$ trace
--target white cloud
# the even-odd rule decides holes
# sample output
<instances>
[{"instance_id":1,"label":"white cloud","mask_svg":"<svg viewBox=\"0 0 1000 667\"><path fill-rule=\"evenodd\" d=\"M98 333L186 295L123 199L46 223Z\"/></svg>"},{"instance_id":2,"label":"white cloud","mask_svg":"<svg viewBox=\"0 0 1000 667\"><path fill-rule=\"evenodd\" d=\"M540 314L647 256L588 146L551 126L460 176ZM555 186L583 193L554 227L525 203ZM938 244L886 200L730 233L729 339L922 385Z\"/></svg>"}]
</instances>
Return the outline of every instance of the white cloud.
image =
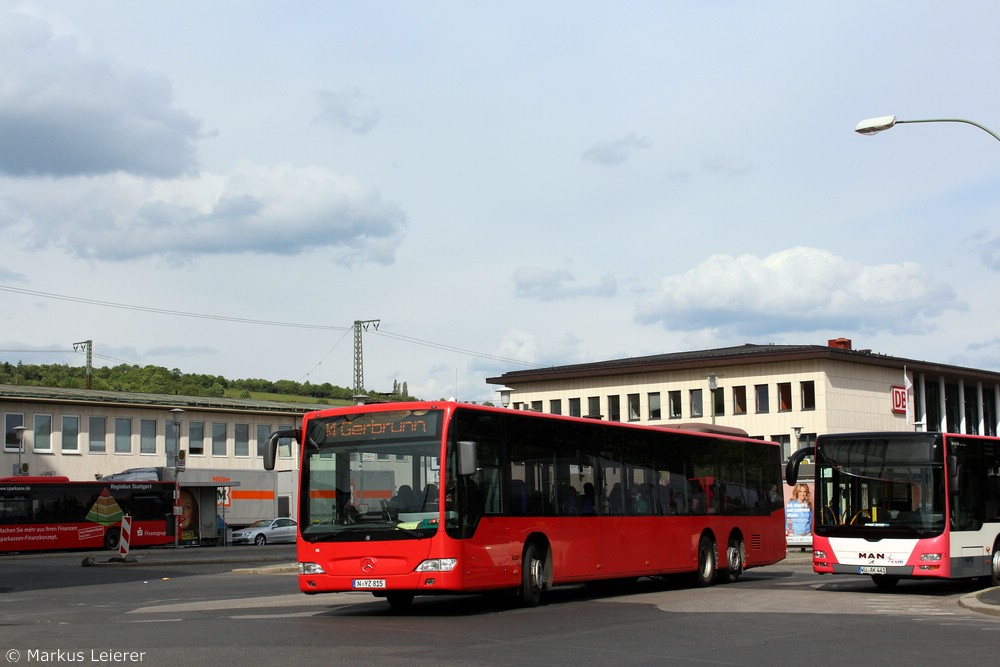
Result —
<instances>
[{"instance_id":1,"label":"white cloud","mask_svg":"<svg viewBox=\"0 0 1000 667\"><path fill-rule=\"evenodd\" d=\"M615 140L601 141L593 145L584 152L582 156L584 160L600 164L611 166L623 164L629 160L636 151L651 149L652 143L648 140L639 136L634 132L630 132L624 136Z\"/></svg>"},{"instance_id":2,"label":"white cloud","mask_svg":"<svg viewBox=\"0 0 1000 667\"><path fill-rule=\"evenodd\" d=\"M368 261L391 264L405 228L405 215L398 205L383 200L379 193L321 167L265 166L243 163L228 175L206 174L168 181L150 180L121 173L99 177L63 179L58 189L47 179L0 179L0 198L6 201L7 220L0 218L0 230L6 225L18 228L28 247L55 246L74 256L107 261L125 261L159 256L241 254L290 255L318 248L337 249L336 261L347 265Z\"/></svg>"},{"instance_id":3,"label":"white cloud","mask_svg":"<svg viewBox=\"0 0 1000 667\"><path fill-rule=\"evenodd\" d=\"M961 311L964 306L950 287L940 283L924 268L913 262L868 266L817 248L796 247L764 257L749 255L713 255L685 273L663 277L661 291L638 305L636 319L643 324L658 324L669 330L692 330L708 328L736 331L749 336L791 331L859 330L919 333L931 328L931 319L949 310Z\"/></svg>"},{"instance_id":4,"label":"white cloud","mask_svg":"<svg viewBox=\"0 0 1000 667\"><path fill-rule=\"evenodd\" d=\"M338 91L325 90L318 93L320 112L317 120L335 125L357 135L365 135L378 125L381 115L376 109L370 108L365 104L366 99L363 93L355 86L347 89Z\"/></svg>"},{"instance_id":5,"label":"white cloud","mask_svg":"<svg viewBox=\"0 0 1000 667\"><path fill-rule=\"evenodd\" d=\"M607 298L615 295L617 291L617 283L615 277L611 275L601 277L596 284L579 284L574 276L569 271L561 269L552 269L530 266L520 266L513 273L514 292L518 297L534 299L540 301L553 301L592 296Z\"/></svg>"},{"instance_id":6,"label":"white cloud","mask_svg":"<svg viewBox=\"0 0 1000 667\"><path fill-rule=\"evenodd\" d=\"M0 136L0 173L15 175L87 175L112 173L118 171L155 176L175 176L192 172L197 168L195 142L201 137L200 121L174 105L172 86L167 76L117 67L104 59L84 53L74 37L56 34L45 21L18 12L0 13Z\"/></svg>"}]
</instances>

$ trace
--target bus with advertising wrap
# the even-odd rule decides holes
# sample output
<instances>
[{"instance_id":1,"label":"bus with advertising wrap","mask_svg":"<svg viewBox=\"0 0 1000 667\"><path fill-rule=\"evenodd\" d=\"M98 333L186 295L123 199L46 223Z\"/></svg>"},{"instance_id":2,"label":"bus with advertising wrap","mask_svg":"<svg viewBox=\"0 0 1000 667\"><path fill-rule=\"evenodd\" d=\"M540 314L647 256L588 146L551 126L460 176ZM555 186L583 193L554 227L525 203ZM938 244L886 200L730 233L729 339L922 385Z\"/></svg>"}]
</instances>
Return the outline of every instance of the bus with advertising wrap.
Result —
<instances>
[{"instance_id":1,"label":"bus with advertising wrap","mask_svg":"<svg viewBox=\"0 0 1000 667\"><path fill-rule=\"evenodd\" d=\"M122 515L132 517L130 547L156 546L173 543L175 493L176 485L170 482L70 481L67 477L43 476L13 476L0 479L0 552L50 551L84 549L118 549Z\"/></svg>"},{"instance_id":2,"label":"bus with advertising wrap","mask_svg":"<svg viewBox=\"0 0 1000 667\"><path fill-rule=\"evenodd\" d=\"M278 442L291 437L301 443L298 550L300 591L307 593L366 591L385 598L395 608L406 608L417 595L476 593L509 590L528 606L539 605L542 591L554 586L599 580L690 573L700 586L739 576L746 568L772 564L785 558L786 548L782 502L780 448L777 444L743 437L560 416L449 402L366 404L307 413L301 428L271 433L264 459L265 468L272 468Z\"/></svg>"},{"instance_id":3,"label":"bus with advertising wrap","mask_svg":"<svg viewBox=\"0 0 1000 667\"><path fill-rule=\"evenodd\" d=\"M846 574L870 576L879 588L891 588L901 579L980 579L986 584L1000 586L1000 438L933 432L889 432L821 435L813 448L799 450L787 461L786 476L789 485L795 484L800 461L814 455L813 570L821 574Z\"/></svg>"}]
</instances>

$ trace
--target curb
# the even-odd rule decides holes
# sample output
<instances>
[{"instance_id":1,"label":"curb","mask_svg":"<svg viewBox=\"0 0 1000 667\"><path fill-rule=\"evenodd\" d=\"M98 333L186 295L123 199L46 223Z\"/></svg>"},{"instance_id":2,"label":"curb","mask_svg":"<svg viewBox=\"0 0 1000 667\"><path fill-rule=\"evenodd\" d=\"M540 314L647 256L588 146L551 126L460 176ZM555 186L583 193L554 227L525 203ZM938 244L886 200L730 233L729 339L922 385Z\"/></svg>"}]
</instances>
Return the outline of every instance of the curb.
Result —
<instances>
[{"instance_id":1,"label":"curb","mask_svg":"<svg viewBox=\"0 0 1000 667\"><path fill-rule=\"evenodd\" d=\"M1000 608L994 605L983 602L979 597L987 592L998 590L997 588L988 588L960 598L959 602L959 606L976 612L1000 617Z\"/></svg>"}]
</instances>

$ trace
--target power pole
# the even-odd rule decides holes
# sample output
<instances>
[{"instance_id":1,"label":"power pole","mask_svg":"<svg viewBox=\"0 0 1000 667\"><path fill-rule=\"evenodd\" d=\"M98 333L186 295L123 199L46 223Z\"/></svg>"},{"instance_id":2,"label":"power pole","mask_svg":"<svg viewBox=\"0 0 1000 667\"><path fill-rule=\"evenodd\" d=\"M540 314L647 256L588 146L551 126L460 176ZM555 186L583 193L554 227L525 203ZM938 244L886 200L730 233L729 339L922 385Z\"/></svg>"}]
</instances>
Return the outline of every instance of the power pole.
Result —
<instances>
[{"instance_id":1,"label":"power pole","mask_svg":"<svg viewBox=\"0 0 1000 667\"><path fill-rule=\"evenodd\" d=\"M370 324L377 332L380 320L358 320L354 321L354 389L355 395L365 394L363 370L362 330L367 331Z\"/></svg>"},{"instance_id":2,"label":"power pole","mask_svg":"<svg viewBox=\"0 0 1000 667\"><path fill-rule=\"evenodd\" d=\"M74 352L78 351L80 347L84 348L86 356L86 389L89 390L92 388L92 377L93 373L92 364L92 340L85 340L87 341L78 342L73 344Z\"/></svg>"}]
</instances>

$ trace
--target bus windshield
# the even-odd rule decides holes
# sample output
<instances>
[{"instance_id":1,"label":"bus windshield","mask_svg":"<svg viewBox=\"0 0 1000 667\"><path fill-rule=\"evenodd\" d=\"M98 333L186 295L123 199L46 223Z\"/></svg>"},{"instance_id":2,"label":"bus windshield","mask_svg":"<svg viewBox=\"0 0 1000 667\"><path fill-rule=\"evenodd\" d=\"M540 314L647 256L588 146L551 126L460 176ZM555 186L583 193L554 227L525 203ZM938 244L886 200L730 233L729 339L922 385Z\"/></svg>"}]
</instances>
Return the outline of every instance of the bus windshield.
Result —
<instances>
[{"instance_id":1,"label":"bus windshield","mask_svg":"<svg viewBox=\"0 0 1000 667\"><path fill-rule=\"evenodd\" d=\"M946 513L945 498L945 466L940 440L923 436L874 439L861 437L839 438L830 435L817 442L816 463L816 503L815 534L824 536L841 537L864 534L871 537L914 536L926 537L939 534L944 530Z\"/></svg>"},{"instance_id":2,"label":"bus windshield","mask_svg":"<svg viewBox=\"0 0 1000 667\"><path fill-rule=\"evenodd\" d=\"M306 440L302 461L300 523L304 541L358 541L420 539L432 536L437 532L440 519L440 497L442 410L366 411L313 418L305 424Z\"/></svg>"}]
</instances>

